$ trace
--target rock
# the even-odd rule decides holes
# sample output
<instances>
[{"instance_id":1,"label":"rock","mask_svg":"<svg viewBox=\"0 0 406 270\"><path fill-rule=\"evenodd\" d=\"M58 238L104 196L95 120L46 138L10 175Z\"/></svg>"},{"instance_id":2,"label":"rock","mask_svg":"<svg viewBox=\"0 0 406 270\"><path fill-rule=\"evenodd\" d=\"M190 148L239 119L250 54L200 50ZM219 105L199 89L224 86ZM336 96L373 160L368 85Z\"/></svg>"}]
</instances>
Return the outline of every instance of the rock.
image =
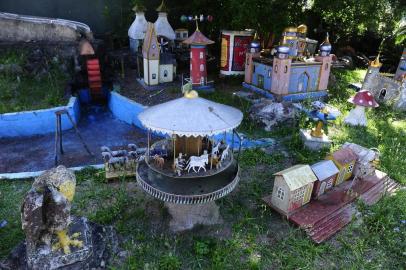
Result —
<instances>
[{"instance_id":1,"label":"rock","mask_svg":"<svg viewBox=\"0 0 406 270\"><path fill-rule=\"evenodd\" d=\"M310 135L311 131L302 129L300 131L300 135L305 147L310 150L314 151L318 151L324 148L330 148L331 144L331 140L329 139L327 135L323 134L323 137L319 138L318 137L314 137Z\"/></svg>"},{"instance_id":2,"label":"rock","mask_svg":"<svg viewBox=\"0 0 406 270\"><path fill-rule=\"evenodd\" d=\"M253 105L250 110L250 114L251 118L264 124L267 131L271 131L273 127L282 122L291 121L296 117L298 110L294 107L292 103L284 103L274 102L268 99L264 99L259 102Z\"/></svg>"},{"instance_id":3,"label":"rock","mask_svg":"<svg viewBox=\"0 0 406 270\"><path fill-rule=\"evenodd\" d=\"M203 204L187 205L179 204L165 203L165 207L166 206L172 218L170 222L170 229L174 232L178 232L192 229L197 225L210 225L221 224L223 221L220 215L219 208L214 202L210 202Z\"/></svg>"},{"instance_id":4,"label":"rock","mask_svg":"<svg viewBox=\"0 0 406 270\"><path fill-rule=\"evenodd\" d=\"M3 263L2 267L6 269L59 269L70 270L97 269L104 268L112 259L113 255L117 253L118 247L118 241L117 236L114 230L111 226L102 226L89 221L83 217L73 217L70 232L82 232L79 240L83 240L83 247L79 248L73 248L71 254L65 254L60 251L48 254L39 252L35 253L35 261L32 267L28 267L27 251L25 242L20 243L11 253L7 259Z\"/></svg>"}]
</instances>

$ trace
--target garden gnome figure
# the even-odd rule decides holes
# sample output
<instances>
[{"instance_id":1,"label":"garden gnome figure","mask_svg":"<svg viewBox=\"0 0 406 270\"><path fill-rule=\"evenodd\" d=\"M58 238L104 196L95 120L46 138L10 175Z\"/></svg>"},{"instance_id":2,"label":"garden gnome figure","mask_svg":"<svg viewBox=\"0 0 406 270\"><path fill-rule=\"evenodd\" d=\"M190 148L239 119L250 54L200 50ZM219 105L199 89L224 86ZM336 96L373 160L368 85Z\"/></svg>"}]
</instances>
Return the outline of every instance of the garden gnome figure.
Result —
<instances>
[{"instance_id":1,"label":"garden gnome figure","mask_svg":"<svg viewBox=\"0 0 406 270\"><path fill-rule=\"evenodd\" d=\"M366 126L367 124L367 120L365 112L365 107L372 107L374 108L379 106L377 102L375 100L371 92L367 90L362 90L357 93L351 98L347 100L357 106L356 107L350 111L346 118L344 120L345 123L354 126Z\"/></svg>"}]
</instances>

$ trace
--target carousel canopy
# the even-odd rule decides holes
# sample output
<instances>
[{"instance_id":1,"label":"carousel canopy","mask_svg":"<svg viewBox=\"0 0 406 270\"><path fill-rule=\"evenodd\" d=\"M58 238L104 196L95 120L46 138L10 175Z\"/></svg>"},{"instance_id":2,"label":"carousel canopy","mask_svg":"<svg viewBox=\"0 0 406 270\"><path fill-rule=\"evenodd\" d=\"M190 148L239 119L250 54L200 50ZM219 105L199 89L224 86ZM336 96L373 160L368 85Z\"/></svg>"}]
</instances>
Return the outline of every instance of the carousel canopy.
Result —
<instances>
[{"instance_id":1,"label":"carousel canopy","mask_svg":"<svg viewBox=\"0 0 406 270\"><path fill-rule=\"evenodd\" d=\"M206 136L214 135L229 131L239 126L243 118L242 112L235 108L225 105L217 103L201 98L197 96L183 97L151 107L139 114L138 118L145 127L153 131L171 135L185 136L189 137Z\"/></svg>"}]
</instances>

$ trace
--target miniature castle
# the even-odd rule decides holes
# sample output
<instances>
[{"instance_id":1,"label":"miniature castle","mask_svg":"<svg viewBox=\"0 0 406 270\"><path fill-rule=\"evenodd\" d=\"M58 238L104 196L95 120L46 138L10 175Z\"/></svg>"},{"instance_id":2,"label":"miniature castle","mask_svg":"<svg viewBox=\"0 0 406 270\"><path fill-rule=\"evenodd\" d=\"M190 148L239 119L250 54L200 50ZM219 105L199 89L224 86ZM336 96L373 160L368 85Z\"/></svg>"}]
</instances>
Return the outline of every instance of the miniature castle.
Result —
<instances>
[{"instance_id":1,"label":"miniature castle","mask_svg":"<svg viewBox=\"0 0 406 270\"><path fill-rule=\"evenodd\" d=\"M246 59L245 78L243 86L256 92L263 94L271 99L289 101L302 100L308 98L319 98L327 95L327 86L331 68L332 58L331 51L332 47L328 39L328 33L325 41L321 44L319 54L315 55L317 41L306 37L307 28L304 24L297 27L289 27L284 30L280 44L276 49L276 54L269 56L263 56L253 42L250 51L246 55Z\"/></svg>"},{"instance_id":2,"label":"miniature castle","mask_svg":"<svg viewBox=\"0 0 406 270\"><path fill-rule=\"evenodd\" d=\"M384 75L379 72L382 65L379 58L379 53L376 59L370 62L368 68L362 87L362 89L366 89L370 91L374 96L378 103L393 104L395 109L406 110L406 49L404 49L399 65L394 78L389 77Z\"/></svg>"}]
</instances>

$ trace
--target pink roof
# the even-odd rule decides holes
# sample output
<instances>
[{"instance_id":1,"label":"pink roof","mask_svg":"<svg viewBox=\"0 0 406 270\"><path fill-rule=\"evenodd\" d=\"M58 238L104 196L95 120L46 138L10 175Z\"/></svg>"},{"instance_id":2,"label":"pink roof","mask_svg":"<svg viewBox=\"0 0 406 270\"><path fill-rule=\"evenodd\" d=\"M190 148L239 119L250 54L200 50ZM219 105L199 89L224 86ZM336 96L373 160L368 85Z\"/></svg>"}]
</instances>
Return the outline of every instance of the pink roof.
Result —
<instances>
[{"instance_id":1,"label":"pink roof","mask_svg":"<svg viewBox=\"0 0 406 270\"><path fill-rule=\"evenodd\" d=\"M344 164L348 164L352 162L357 160L358 156L349 148L341 148L333 153L332 155L334 159L335 160L341 164L344 165Z\"/></svg>"},{"instance_id":2,"label":"pink roof","mask_svg":"<svg viewBox=\"0 0 406 270\"><path fill-rule=\"evenodd\" d=\"M197 29L189 38L182 42L186 44L200 45L204 45L213 44L214 42L206 37Z\"/></svg>"}]
</instances>

